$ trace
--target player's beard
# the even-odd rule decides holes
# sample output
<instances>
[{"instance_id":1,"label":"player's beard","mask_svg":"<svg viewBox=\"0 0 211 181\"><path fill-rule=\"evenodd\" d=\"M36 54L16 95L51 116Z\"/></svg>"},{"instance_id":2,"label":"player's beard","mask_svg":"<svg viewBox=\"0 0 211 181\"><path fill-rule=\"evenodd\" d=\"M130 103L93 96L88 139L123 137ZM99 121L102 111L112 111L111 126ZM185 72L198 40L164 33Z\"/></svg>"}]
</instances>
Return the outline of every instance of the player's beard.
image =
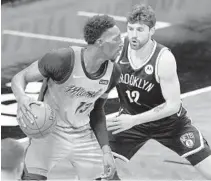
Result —
<instances>
[{"instance_id":1,"label":"player's beard","mask_svg":"<svg viewBox=\"0 0 211 181\"><path fill-rule=\"evenodd\" d=\"M149 35L147 38L141 41L138 39L133 39L133 38L129 41L131 49L136 50L138 50L145 46L149 40Z\"/></svg>"}]
</instances>

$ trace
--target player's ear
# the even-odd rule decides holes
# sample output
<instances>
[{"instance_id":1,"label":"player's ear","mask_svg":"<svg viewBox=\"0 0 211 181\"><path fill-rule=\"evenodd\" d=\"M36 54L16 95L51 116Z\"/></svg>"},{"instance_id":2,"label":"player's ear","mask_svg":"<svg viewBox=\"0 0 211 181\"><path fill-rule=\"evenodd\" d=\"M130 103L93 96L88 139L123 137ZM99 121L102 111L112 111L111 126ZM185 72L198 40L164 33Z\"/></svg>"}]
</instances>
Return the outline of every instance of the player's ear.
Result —
<instances>
[{"instance_id":1,"label":"player's ear","mask_svg":"<svg viewBox=\"0 0 211 181\"><path fill-rule=\"evenodd\" d=\"M155 31L155 26L151 28L150 31L151 36L154 35Z\"/></svg>"}]
</instances>

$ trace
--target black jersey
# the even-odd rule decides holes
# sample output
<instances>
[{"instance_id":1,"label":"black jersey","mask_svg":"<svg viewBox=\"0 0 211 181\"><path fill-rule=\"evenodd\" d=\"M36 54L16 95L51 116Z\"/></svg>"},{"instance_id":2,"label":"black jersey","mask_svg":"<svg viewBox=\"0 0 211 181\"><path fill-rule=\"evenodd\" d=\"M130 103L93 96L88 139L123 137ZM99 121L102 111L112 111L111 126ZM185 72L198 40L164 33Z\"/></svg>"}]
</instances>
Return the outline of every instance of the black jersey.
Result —
<instances>
[{"instance_id":1,"label":"black jersey","mask_svg":"<svg viewBox=\"0 0 211 181\"><path fill-rule=\"evenodd\" d=\"M160 54L168 48L160 44L153 40L154 42L154 48L150 56L146 62L140 69L134 70L131 66L128 56L128 49L129 41L126 36L124 43L124 47L118 63L120 65L122 73L120 79L117 89L120 98L121 108L126 112L130 114L136 114L144 112L149 110L165 102L164 98L163 98L160 85L157 78L156 79L157 73L157 65Z\"/></svg>"}]
</instances>

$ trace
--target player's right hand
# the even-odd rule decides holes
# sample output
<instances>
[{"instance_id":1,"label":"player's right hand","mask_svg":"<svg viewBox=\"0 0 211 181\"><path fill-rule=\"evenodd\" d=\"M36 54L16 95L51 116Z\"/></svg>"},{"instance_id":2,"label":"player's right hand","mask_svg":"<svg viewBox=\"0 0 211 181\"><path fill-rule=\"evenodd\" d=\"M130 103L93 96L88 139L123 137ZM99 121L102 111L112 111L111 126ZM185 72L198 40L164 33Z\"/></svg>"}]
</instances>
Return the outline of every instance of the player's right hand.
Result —
<instances>
[{"instance_id":1,"label":"player's right hand","mask_svg":"<svg viewBox=\"0 0 211 181\"><path fill-rule=\"evenodd\" d=\"M35 120L35 119L37 116L32 113L30 105L33 104L41 105L40 104L42 103L38 101L37 101L34 99L26 95L23 96L19 98L17 104L18 102L17 116L17 120L20 126L25 127L26 127L26 123L24 122L24 118L25 119L29 120L31 124L33 124Z\"/></svg>"},{"instance_id":2,"label":"player's right hand","mask_svg":"<svg viewBox=\"0 0 211 181\"><path fill-rule=\"evenodd\" d=\"M104 145L102 149L103 151L103 156L104 170L104 174L100 177L103 179L111 180L113 177L116 171L116 168L115 161L112 154L110 147L108 145Z\"/></svg>"}]
</instances>

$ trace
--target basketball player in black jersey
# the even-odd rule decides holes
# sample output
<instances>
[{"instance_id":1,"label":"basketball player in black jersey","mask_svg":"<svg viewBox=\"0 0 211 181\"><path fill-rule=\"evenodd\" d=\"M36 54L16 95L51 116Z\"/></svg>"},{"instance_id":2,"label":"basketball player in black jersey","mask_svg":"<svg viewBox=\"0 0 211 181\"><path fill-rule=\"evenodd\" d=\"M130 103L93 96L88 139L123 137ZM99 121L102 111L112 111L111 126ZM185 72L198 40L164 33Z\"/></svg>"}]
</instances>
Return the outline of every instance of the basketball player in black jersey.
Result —
<instances>
[{"instance_id":1,"label":"basketball player in black jersey","mask_svg":"<svg viewBox=\"0 0 211 181\"><path fill-rule=\"evenodd\" d=\"M117 89L120 101L121 108L118 116L107 119L107 127L113 134L111 135L110 142L113 151L129 159L150 139L156 140L163 145L185 158L203 175L207 178L211 180L211 151L206 140L203 137L199 130L192 125L190 119L186 116L187 111L183 107L180 98L180 86L176 69L176 62L174 56L168 48L158 43L151 38L155 31L156 18L153 10L150 6L142 5L136 5L127 18L128 22L127 27L128 36L124 40L124 47L121 55L118 61L122 72Z\"/></svg>"}]
</instances>

